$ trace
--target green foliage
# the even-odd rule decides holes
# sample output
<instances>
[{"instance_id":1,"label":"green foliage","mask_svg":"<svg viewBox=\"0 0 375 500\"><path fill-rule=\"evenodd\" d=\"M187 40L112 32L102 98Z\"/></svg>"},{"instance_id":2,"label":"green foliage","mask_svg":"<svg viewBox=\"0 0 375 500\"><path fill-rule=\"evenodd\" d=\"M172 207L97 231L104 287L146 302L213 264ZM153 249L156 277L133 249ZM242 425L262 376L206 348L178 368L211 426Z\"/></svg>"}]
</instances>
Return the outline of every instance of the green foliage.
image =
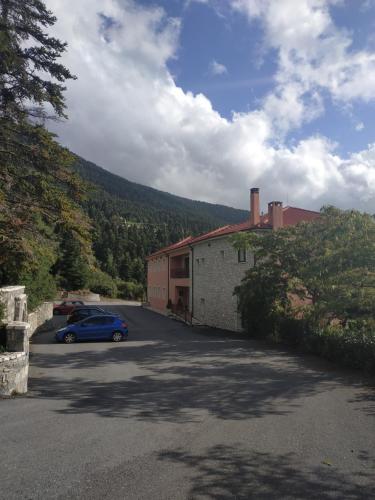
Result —
<instances>
[{"instance_id":1,"label":"green foliage","mask_svg":"<svg viewBox=\"0 0 375 500\"><path fill-rule=\"evenodd\" d=\"M120 281L118 284L118 296L123 299L134 300L143 300L145 293L145 289L143 285L139 283L131 282Z\"/></svg>"},{"instance_id":2,"label":"green foliage","mask_svg":"<svg viewBox=\"0 0 375 500\"><path fill-rule=\"evenodd\" d=\"M85 180L91 182L87 198L81 204L92 221L93 231L93 251L101 269L114 278L129 282L133 280L145 286L146 278L145 256L190 234L198 234L225 224L245 220L248 216L247 212L217 205L192 201L155 190L151 188L130 182L76 156L75 169Z\"/></svg>"},{"instance_id":3,"label":"green foliage","mask_svg":"<svg viewBox=\"0 0 375 500\"><path fill-rule=\"evenodd\" d=\"M247 271L246 278L239 287L235 288L235 293L238 294L238 305L239 309L242 313L243 326L254 336L262 335L265 330L270 333L276 330L280 314L286 307L288 303L287 288L287 281L280 267L268 265L266 266L256 266Z\"/></svg>"},{"instance_id":4,"label":"green foliage","mask_svg":"<svg viewBox=\"0 0 375 500\"><path fill-rule=\"evenodd\" d=\"M41 0L0 0L0 114L16 122L22 121L29 117L44 117L45 113L42 108L43 103L48 103L58 116L63 116L65 108L63 94L65 80L75 78L65 67L56 61L66 49L66 44L53 37L47 35L44 29L55 24L56 19ZM41 74L47 74L51 77L44 80Z\"/></svg>"},{"instance_id":5,"label":"green foliage","mask_svg":"<svg viewBox=\"0 0 375 500\"><path fill-rule=\"evenodd\" d=\"M236 247L247 245L254 253L257 265L248 271L240 286L235 291L239 298L239 306L245 326L251 334L265 336L301 347L352 367L374 367L375 354L374 350L375 280L375 221L373 217L354 211L341 211L332 207L322 209L320 219L275 231L253 233L237 235L233 240Z\"/></svg>"},{"instance_id":6,"label":"green foliage","mask_svg":"<svg viewBox=\"0 0 375 500\"><path fill-rule=\"evenodd\" d=\"M56 295L57 288L55 279L52 274L51 269L55 259L55 253L45 244L42 245L32 240L29 244L33 258L25 260L23 268L19 276L17 283L21 283L26 286L25 291L28 296L28 305L29 311L33 310L42 302L49 299L53 299Z\"/></svg>"},{"instance_id":7,"label":"green foliage","mask_svg":"<svg viewBox=\"0 0 375 500\"><path fill-rule=\"evenodd\" d=\"M100 270L96 269L97 270L91 270L89 276L88 282L88 286L92 292L97 293L103 296L112 297L117 297L117 287L115 281L109 275L104 272Z\"/></svg>"},{"instance_id":8,"label":"green foliage","mask_svg":"<svg viewBox=\"0 0 375 500\"><path fill-rule=\"evenodd\" d=\"M277 334L271 337L271 340L297 347L305 352L318 355L343 366L351 368L364 370L370 372L375 372L375 322L373 319L359 320L350 320L345 325L337 324L325 325L323 328L313 324L309 321L303 319L289 318L280 318Z\"/></svg>"},{"instance_id":9,"label":"green foliage","mask_svg":"<svg viewBox=\"0 0 375 500\"><path fill-rule=\"evenodd\" d=\"M46 104L61 118L64 114L63 84L65 80L73 78L69 71L57 61L67 46L55 38L49 37L43 30L57 22L41 0L0 0L0 281L0 285L25 284L31 309L41 301L55 295L56 285L52 272L56 260L60 228L69 228L77 233L84 247L88 240L88 226L86 217L76 203L82 199L84 188L80 179L70 168L73 156L54 140L54 136L41 124L47 116L44 109ZM44 81L42 74L47 75Z\"/></svg>"},{"instance_id":10,"label":"green foliage","mask_svg":"<svg viewBox=\"0 0 375 500\"><path fill-rule=\"evenodd\" d=\"M59 278L60 284L62 287L68 290L77 290L84 289L88 283L89 275L89 266L84 256L80 242L76 238L73 232L68 232L68 231L63 234L60 246L61 257L60 257L55 266L55 270Z\"/></svg>"}]
</instances>

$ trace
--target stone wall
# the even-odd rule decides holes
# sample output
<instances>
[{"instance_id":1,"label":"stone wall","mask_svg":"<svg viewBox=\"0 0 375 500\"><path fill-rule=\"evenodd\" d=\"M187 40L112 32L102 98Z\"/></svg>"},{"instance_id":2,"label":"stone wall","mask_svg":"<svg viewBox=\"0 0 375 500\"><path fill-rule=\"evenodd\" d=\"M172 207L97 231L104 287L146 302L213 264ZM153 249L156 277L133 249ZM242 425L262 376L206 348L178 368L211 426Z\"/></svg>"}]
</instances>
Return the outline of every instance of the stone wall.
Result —
<instances>
[{"instance_id":1,"label":"stone wall","mask_svg":"<svg viewBox=\"0 0 375 500\"><path fill-rule=\"evenodd\" d=\"M53 302L45 302L40 305L37 309L28 315L27 321L30 325L29 334L30 338L38 328L53 317Z\"/></svg>"},{"instance_id":2,"label":"stone wall","mask_svg":"<svg viewBox=\"0 0 375 500\"><path fill-rule=\"evenodd\" d=\"M53 316L53 304L48 302L41 304L33 313L27 314L27 297L24 293L26 287L20 286L0 288L0 300L5 306L5 313L2 321L6 326L6 353L0 354L0 396L10 396L13 394L21 394L27 392L29 345L29 339L35 331L39 327Z\"/></svg>"},{"instance_id":3,"label":"stone wall","mask_svg":"<svg viewBox=\"0 0 375 500\"><path fill-rule=\"evenodd\" d=\"M24 292L25 292L25 286L9 286L7 287L0 288L0 300L5 306L5 314L3 320L6 324L13 321L25 321L27 318L27 297Z\"/></svg>"},{"instance_id":4,"label":"stone wall","mask_svg":"<svg viewBox=\"0 0 375 500\"><path fill-rule=\"evenodd\" d=\"M201 242L193 247L193 318L203 324L214 327L235 331L242 331L240 315L237 311L237 297L233 295L234 289L241 281L247 269L253 266L254 262L253 256L250 252L246 252L246 262L239 262L237 251L227 237L223 237Z\"/></svg>"},{"instance_id":5,"label":"stone wall","mask_svg":"<svg viewBox=\"0 0 375 500\"><path fill-rule=\"evenodd\" d=\"M16 352L14 353L10 353L0 354L0 397L11 396L17 394L22 394L27 392L28 374L29 361L28 360L28 354L24 352Z\"/></svg>"}]
</instances>

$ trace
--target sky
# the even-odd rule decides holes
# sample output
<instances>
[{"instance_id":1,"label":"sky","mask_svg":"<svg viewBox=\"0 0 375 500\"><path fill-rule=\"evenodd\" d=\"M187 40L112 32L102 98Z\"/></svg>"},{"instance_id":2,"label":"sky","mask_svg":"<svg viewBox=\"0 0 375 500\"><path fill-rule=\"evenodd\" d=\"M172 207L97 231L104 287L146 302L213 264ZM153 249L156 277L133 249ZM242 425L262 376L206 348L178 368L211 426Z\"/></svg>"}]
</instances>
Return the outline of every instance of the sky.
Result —
<instances>
[{"instance_id":1,"label":"sky","mask_svg":"<svg viewBox=\"0 0 375 500\"><path fill-rule=\"evenodd\" d=\"M58 134L60 142L84 158L128 179L185 197L242 208L249 208L249 188L259 186L263 210L268 201L279 200L290 205L314 210L330 203L345 209L354 208L375 213L375 0L63 0L45 0L58 20L48 33L68 42L68 48L61 60L79 79L67 82L66 99L69 120L51 124L50 128Z\"/></svg>"}]
</instances>

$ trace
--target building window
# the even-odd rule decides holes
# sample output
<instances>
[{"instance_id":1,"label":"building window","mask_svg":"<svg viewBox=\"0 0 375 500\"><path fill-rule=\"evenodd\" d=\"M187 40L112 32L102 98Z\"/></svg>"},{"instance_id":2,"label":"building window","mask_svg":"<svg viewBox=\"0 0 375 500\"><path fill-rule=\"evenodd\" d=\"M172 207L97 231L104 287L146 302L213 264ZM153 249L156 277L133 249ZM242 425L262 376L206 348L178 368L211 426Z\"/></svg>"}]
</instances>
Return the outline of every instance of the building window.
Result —
<instances>
[{"instance_id":1,"label":"building window","mask_svg":"<svg viewBox=\"0 0 375 500\"><path fill-rule=\"evenodd\" d=\"M200 263L199 258L196 259L196 263L199 267L199 261Z\"/></svg>"},{"instance_id":2,"label":"building window","mask_svg":"<svg viewBox=\"0 0 375 500\"><path fill-rule=\"evenodd\" d=\"M239 263L244 262L246 262L246 249L244 248L242 248L238 250L238 261Z\"/></svg>"},{"instance_id":3,"label":"building window","mask_svg":"<svg viewBox=\"0 0 375 500\"><path fill-rule=\"evenodd\" d=\"M201 260L202 266L205 262L205 258L202 258Z\"/></svg>"},{"instance_id":4,"label":"building window","mask_svg":"<svg viewBox=\"0 0 375 500\"><path fill-rule=\"evenodd\" d=\"M226 258L225 257L225 251L223 250L221 250L220 253L222 259Z\"/></svg>"}]
</instances>

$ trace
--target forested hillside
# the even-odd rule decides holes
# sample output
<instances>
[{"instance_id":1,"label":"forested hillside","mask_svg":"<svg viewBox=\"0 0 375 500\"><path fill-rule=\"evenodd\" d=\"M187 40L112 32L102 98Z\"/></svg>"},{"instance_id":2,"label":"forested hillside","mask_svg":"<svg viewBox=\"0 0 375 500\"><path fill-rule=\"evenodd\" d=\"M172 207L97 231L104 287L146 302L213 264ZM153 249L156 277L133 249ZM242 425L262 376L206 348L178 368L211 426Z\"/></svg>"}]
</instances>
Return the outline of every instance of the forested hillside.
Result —
<instances>
[{"instance_id":1,"label":"forested hillside","mask_svg":"<svg viewBox=\"0 0 375 500\"><path fill-rule=\"evenodd\" d=\"M93 250L101 268L112 277L126 281L132 280L138 283L145 284L145 257L154 251L178 240L189 234L197 234L225 224L241 221L248 217L248 212L218 205L189 200L134 183L111 173L77 156L74 168L84 180L89 183L87 198L81 205L90 218L93 229Z\"/></svg>"},{"instance_id":2,"label":"forested hillside","mask_svg":"<svg viewBox=\"0 0 375 500\"><path fill-rule=\"evenodd\" d=\"M182 226L187 225L191 228L196 224L196 230L200 231L209 225L216 226L228 223L234 223L244 220L248 215L248 211L231 208L226 206L191 200L164 192L139 184L129 181L77 156L77 161L74 167L82 178L100 187L110 195L126 201L130 217L141 220L153 220L157 217L168 220L162 222L168 222L171 216ZM141 205L141 214L137 211Z\"/></svg>"},{"instance_id":3,"label":"forested hillside","mask_svg":"<svg viewBox=\"0 0 375 500\"><path fill-rule=\"evenodd\" d=\"M8 163L0 174L0 186L2 194L0 198L0 286L21 282L26 284L33 305L48 297L53 296L58 288L74 289L89 288L99 293L132 298L141 295L146 281L145 257L160 248L176 241L189 234L198 234L222 225L243 220L248 216L248 212L223 206L189 200L134 183L113 174L64 150L47 132L39 129L45 142L45 155L48 161L42 171L37 166L24 162L22 169ZM61 166L57 168L54 162L56 158Z\"/></svg>"}]
</instances>

